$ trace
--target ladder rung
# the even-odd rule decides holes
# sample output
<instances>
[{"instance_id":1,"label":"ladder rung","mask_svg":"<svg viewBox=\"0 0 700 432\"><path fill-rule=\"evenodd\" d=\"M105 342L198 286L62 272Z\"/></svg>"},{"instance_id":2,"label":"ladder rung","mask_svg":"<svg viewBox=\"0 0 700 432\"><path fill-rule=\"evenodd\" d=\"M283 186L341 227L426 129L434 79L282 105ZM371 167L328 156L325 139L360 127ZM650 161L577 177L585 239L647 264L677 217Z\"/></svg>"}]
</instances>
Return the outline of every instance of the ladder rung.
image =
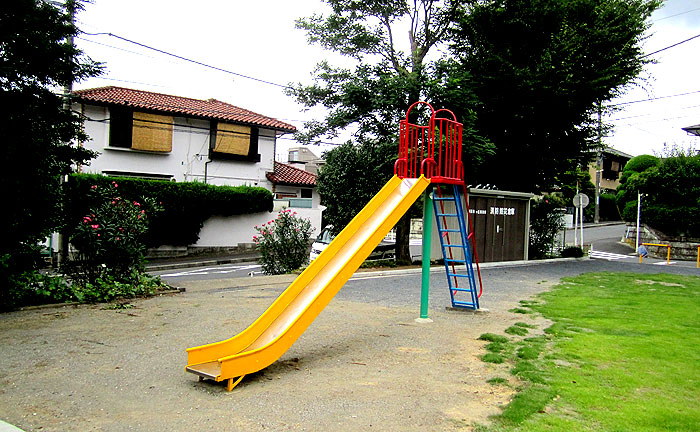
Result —
<instances>
[{"instance_id":1,"label":"ladder rung","mask_svg":"<svg viewBox=\"0 0 700 432\"><path fill-rule=\"evenodd\" d=\"M442 229L438 228L438 229L440 233L447 232L462 232L458 229Z\"/></svg>"},{"instance_id":2,"label":"ladder rung","mask_svg":"<svg viewBox=\"0 0 700 432\"><path fill-rule=\"evenodd\" d=\"M465 246L463 245L457 245L449 244L445 244L444 247L457 247L461 248Z\"/></svg>"},{"instance_id":3,"label":"ladder rung","mask_svg":"<svg viewBox=\"0 0 700 432\"><path fill-rule=\"evenodd\" d=\"M456 259L445 259L445 262L458 263L465 263L466 265L467 261L466 260Z\"/></svg>"},{"instance_id":4,"label":"ladder rung","mask_svg":"<svg viewBox=\"0 0 700 432\"><path fill-rule=\"evenodd\" d=\"M456 288L451 288L452 291L463 292L472 292L474 291L470 289Z\"/></svg>"},{"instance_id":5,"label":"ladder rung","mask_svg":"<svg viewBox=\"0 0 700 432\"><path fill-rule=\"evenodd\" d=\"M455 213L437 213L437 216L443 216L456 217L459 215Z\"/></svg>"},{"instance_id":6,"label":"ladder rung","mask_svg":"<svg viewBox=\"0 0 700 432\"><path fill-rule=\"evenodd\" d=\"M458 274L448 273L447 276L452 277L469 277L469 275L465 274Z\"/></svg>"},{"instance_id":7,"label":"ladder rung","mask_svg":"<svg viewBox=\"0 0 700 432\"><path fill-rule=\"evenodd\" d=\"M455 201L454 197L450 196L446 197L434 197L433 200L436 201Z\"/></svg>"},{"instance_id":8,"label":"ladder rung","mask_svg":"<svg viewBox=\"0 0 700 432\"><path fill-rule=\"evenodd\" d=\"M467 302L463 302L455 301L454 303L453 301L453 306L460 306L467 307L472 309L476 309L476 305L473 303Z\"/></svg>"}]
</instances>

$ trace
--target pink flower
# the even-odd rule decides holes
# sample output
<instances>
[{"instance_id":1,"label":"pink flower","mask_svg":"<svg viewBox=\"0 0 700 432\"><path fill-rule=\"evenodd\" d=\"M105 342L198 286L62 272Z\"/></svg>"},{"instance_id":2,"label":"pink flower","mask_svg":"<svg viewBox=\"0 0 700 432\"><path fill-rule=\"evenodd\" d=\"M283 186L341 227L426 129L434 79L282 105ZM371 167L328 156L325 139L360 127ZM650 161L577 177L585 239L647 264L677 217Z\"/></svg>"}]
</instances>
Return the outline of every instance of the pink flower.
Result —
<instances>
[{"instance_id":1,"label":"pink flower","mask_svg":"<svg viewBox=\"0 0 700 432\"><path fill-rule=\"evenodd\" d=\"M95 224L90 226L92 227L90 228L97 229L99 228L99 225L97 224Z\"/></svg>"},{"instance_id":2,"label":"pink flower","mask_svg":"<svg viewBox=\"0 0 700 432\"><path fill-rule=\"evenodd\" d=\"M119 241L120 239L120 237L116 237L116 240Z\"/></svg>"},{"instance_id":3,"label":"pink flower","mask_svg":"<svg viewBox=\"0 0 700 432\"><path fill-rule=\"evenodd\" d=\"M118 184L117 183L113 181L112 183L115 188L119 187L118 186Z\"/></svg>"},{"instance_id":4,"label":"pink flower","mask_svg":"<svg viewBox=\"0 0 700 432\"><path fill-rule=\"evenodd\" d=\"M93 190L97 189L97 185L92 185L91 188Z\"/></svg>"},{"instance_id":5,"label":"pink flower","mask_svg":"<svg viewBox=\"0 0 700 432\"><path fill-rule=\"evenodd\" d=\"M121 227L119 227L119 231L122 232L124 232L124 229Z\"/></svg>"},{"instance_id":6,"label":"pink flower","mask_svg":"<svg viewBox=\"0 0 700 432\"><path fill-rule=\"evenodd\" d=\"M93 221L92 220L89 216L85 216L83 219L84 224L85 223Z\"/></svg>"},{"instance_id":7,"label":"pink flower","mask_svg":"<svg viewBox=\"0 0 700 432\"><path fill-rule=\"evenodd\" d=\"M133 203L135 206L139 206L140 208L140 203L136 202L138 201L133 201Z\"/></svg>"},{"instance_id":8,"label":"pink flower","mask_svg":"<svg viewBox=\"0 0 700 432\"><path fill-rule=\"evenodd\" d=\"M98 237L100 237L102 235L98 233L97 236Z\"/></svg>"},{"instance_id":9,"label":"pink flower","mask_svg":"<svg viewBox=\"0 0 700 432\"><path fill-rule=\"evenodd\" d=\"M116 204L116 201L112 200L114 201L111 201L112 206L113 205Z\"/></svg>"}]
</instances>

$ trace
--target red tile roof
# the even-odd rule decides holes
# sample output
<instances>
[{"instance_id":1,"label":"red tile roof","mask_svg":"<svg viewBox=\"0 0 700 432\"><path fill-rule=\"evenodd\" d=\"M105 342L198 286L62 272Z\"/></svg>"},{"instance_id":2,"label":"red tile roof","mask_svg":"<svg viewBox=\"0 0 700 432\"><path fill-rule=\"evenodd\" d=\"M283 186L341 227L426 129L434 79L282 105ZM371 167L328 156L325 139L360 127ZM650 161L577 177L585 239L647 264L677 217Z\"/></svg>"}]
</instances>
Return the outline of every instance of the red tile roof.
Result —
<instances>
[{"instance_id":1,"label":"red tile roof","mask_svg":"<svg viewBox=\"0 0 700 432\"><path fill-rule=\"evenodd\" d=\"M258 114L215 99L202 100L113 86L73 91L78 101L112 105L120 105L134 108L138 108L196 117L241 123L264 127L287 132L296 132L296 127L273 118Z\"/></svg>"},{"instance_id":2,"label":"red tile roof","mask_svg":"<svg viewBox=\"0 0 700 432\"><path fill-rule=\"evenodd\" d=\"M309 186L311 187L316 186L317 180L317 175L284 163L276 162L275 160L274 167L274 172L267 172L266 177L274 184L278 184L300 186Z\"/></svg>"}]
</instances>

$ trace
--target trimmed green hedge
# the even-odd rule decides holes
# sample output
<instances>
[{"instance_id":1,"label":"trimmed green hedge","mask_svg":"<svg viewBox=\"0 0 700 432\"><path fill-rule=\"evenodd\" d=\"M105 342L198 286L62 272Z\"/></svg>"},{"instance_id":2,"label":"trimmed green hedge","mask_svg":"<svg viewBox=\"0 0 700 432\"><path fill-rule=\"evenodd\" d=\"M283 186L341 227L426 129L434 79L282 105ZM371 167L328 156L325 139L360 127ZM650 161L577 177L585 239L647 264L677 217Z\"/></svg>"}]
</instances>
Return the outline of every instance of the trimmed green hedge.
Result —
<instances>
[{"instance_id":1,"label":"trimmed green hedge","mask_svg":"<svg viewBox=\"0 0 700 432\"><path fill-rule=\"evenodd\" d=\"M176 182L112 177L90 174L72 174L66 184L65 219L68 229L77 225L95 203L91 202L88 192L93 185L110 185L113 181L117 183L120 196L125 199L138 201L144 197L151 197L162 205L163 211L150 218L149 232L146 241L148 247L156 247L162 245L185 246L195 243L199 238L199 233L205 221L213 215L228 216L273 211L273 198L270 191L261 187L239 186L217 186L194 182Z\"/></svg>"}]
</instances>

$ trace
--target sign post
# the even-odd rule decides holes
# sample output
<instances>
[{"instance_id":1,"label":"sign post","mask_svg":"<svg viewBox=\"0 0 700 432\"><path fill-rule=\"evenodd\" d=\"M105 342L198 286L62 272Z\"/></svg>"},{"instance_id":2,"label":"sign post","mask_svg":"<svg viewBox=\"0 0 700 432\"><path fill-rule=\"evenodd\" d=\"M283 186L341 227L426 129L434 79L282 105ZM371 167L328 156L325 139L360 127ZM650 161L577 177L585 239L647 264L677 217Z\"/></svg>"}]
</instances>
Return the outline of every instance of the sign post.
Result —
<instances>
[{"instance_id":1,"label":"sign post","mask_svg":"<svg viewBox=\"0 0 700 432\"><path fill-rule=\"evenodd\" d=\"M574 196L573 201L574 206L577 212L580 212L580 218L577 218L577 220L580 220L580 238L581 250L584 246L583 221L583 210L589 203L589 199L587 195L583 193L578 193Z\"/></svg>"}]
</instances>

